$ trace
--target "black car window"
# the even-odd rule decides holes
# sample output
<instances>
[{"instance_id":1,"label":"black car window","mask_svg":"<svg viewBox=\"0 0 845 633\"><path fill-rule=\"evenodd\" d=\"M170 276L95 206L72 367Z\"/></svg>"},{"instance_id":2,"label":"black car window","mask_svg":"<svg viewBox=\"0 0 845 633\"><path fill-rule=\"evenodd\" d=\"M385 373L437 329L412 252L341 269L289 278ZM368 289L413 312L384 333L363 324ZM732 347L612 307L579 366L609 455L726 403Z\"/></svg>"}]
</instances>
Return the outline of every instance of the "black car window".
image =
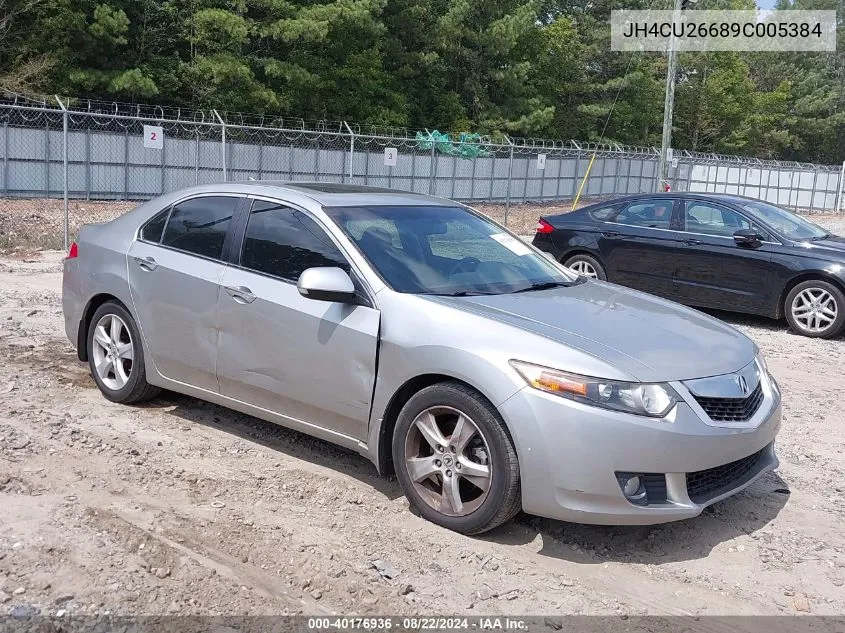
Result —
<instances>
[{"instance_id":1,"label":"black car window","mask_svg":"<svg viewBox=\"0 0 845 633\"><path fill-rule=\"evenodd\" d=\"M159 243L161 240L164 227L170 210L170 206L156 215L143 226L140 232L140 236L143 240L155 243Z\"/></svg>"},{"instance_id":2,"label":"black car window","mask_svg":"<svg viewBox=\"0 0 845 633\"><path fill-rule=\"evenodd\" d=\"M739 229L751 229L751 223L740 214L728 208L702 201L687 201L684 215L686 231L693 233L730 237Z\"/></svg>"},{"instance_id":3,"label":"black car window","mask_svg":"<svg viewBox=\"0 0 845 633\"><path fill-rule=\"evenodd\" d=\"M340 267L349 273L350 267L344 256L321 227L305 214L279 203L255 201L249 217L240 258L240 266L296 282L303 271L312 267Z\"/></svg>"},{"instance_id":4,"label":"black car window","mask_svg":"<svg viewBox=\"0 0 845 633\"><path fill-rule=\"evenodd\" d=\"M616 211L618 207L614 206L605 206L587 212L592 218L598 221L605 221Z\"/></svg>"},{"instance_id":5,"label":"black car window","mask_svg":"<svg viewBox=\"0 0 845 633\"><path fill-rule=\"evenodd\" d=\"M190 199L179 203L174 206L163 235L162 244L198 255L216 259L221 258L225 237L240 198L223 196L207 196Z\"/></svg>"},{"instance_id":6,"label":"black car window","mask_svg":"<svg viewBox=\"0 0 845 633\"><path fill-rule=\"evenodd\" d=\"M614 222L634 226L669 229L671 225L673 202L665 199L649 199L647 200L639 200L628 205L617 215Z\"/></svg>"}]
</instances>

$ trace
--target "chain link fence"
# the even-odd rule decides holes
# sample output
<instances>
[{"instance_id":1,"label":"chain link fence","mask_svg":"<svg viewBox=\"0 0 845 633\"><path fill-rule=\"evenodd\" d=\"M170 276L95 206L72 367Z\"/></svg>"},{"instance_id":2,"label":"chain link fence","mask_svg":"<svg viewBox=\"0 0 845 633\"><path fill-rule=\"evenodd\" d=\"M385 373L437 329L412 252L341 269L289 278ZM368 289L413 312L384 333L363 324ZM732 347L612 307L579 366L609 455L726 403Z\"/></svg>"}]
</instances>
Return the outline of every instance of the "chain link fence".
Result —
<instances>
[{"instance_id":1,"label":"chain link fence","mask_svg":"<svg viewBox=\"0 0 845 633\"><path fill-rule=\"evenodd\" d=\"M140 201L187 186L222 181L270 180L339 182L400 189L471 202L504 204L506 222L510 205L596 199L656 191L667 184L675 191L734 193L759 198L805 213L839 212L844 205L845 166L826 166L677 151L670 162L668 183L661 183L657 173L659 153L655 148L503 137L497 140L477 135L450 136L434 131L367 127L344 122L314 122L238 114L85 101L34 102L14 95L0 99L0 196L11 199L63 198L67 218L69 201L125 200Z\"/></svg>"}]
</instances>

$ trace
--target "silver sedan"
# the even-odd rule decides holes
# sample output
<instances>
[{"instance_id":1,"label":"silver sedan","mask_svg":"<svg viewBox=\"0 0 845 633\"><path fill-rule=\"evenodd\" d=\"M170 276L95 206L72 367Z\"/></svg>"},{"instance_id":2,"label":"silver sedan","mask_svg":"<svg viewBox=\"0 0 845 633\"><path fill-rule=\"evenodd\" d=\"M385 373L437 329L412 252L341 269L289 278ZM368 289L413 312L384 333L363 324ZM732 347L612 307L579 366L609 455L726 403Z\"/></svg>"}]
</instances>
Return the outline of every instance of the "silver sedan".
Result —
<instances>
[{"instance_id":1,"label":"silver sedan","mask_svg":"<svg viewBox=\"0 0 845 633\"><path fill-rule=\"evenodd\" d=\"M411 505L426 519L462 533L482 533L508 520L519 511L583 523L650 524L697 516L704 507L739 491L777 463L773 444L781 422L780 391L752 340L717 319L650 295L579 276L555 263L492 221L457 202L416 194L346 185L253 182L201 186L161 196L106 224L84 226L64 263L63 303L66 331L105 397L124 404L151 398L162 388L188 394L354 449L371 460L382 474L395 473Z\"/></svg>"}]
</instances>

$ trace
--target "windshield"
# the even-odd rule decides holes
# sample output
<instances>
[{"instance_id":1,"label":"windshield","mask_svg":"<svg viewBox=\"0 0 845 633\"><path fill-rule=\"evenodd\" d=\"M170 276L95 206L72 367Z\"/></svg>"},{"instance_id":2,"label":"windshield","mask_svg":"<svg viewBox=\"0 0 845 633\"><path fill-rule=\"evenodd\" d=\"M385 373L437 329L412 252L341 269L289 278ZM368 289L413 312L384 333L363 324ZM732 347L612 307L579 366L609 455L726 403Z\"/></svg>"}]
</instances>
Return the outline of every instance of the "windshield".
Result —
<instances>
[{"instance_id":1,"label":"windshield","mask_svg":"<svg viewBox=\"0 0 845 633\"><path fill-rule=\"evenodd\" d=\"M738 204L751 215L764 222L784 236L792 240L818 239L827 236L828 232L817 225L791 212L767 203L760 201L743 200Z\"/></svg>"},{"instance_id":2,"label":"windshield","mask_svg":"<svg viewBox=\"0 0 845 633\"><path fill-rule=\"evenodd\" d=\"M327 207L326 212L357 245L370 263L391 288L402 293L452 295L499 294L572 284L578 278L539 255L519 239L488 220L464 208L432 206Z\"/></svg>"}]
</instances>

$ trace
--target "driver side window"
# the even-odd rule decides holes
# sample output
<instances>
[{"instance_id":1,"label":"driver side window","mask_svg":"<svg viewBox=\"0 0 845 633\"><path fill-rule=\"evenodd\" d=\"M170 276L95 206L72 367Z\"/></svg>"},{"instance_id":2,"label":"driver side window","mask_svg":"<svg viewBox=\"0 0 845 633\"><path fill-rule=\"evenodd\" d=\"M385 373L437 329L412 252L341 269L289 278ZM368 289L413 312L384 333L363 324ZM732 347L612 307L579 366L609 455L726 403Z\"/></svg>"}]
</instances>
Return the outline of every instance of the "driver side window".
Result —
<instances>
[{"instance_id":1,"label":"driver side window","mask_svg":"<svg viewBox=\"0 0 845 633\"><path fill-rule=\"evenodd\" d=\"M741 215L730 209L709 203L693 201L686 204L685 215L685 228L687 232L726 237L731 237L738 230L752 228L751 223Z\"/></svg>"},{"instance_id":2,"label":"driver side window","mask_svg":"<svg viewBox=\"0 0 845 633\"><path fill-rule=\"evenodd\" d=\"M279 203L256 200L250 213L240 257L240 265L248 269L296 282L303 271L312 267L340 267L349 273L350 267L345 257L321 227L313 220L303 213Z\"/></svg>"}]
</instances>

